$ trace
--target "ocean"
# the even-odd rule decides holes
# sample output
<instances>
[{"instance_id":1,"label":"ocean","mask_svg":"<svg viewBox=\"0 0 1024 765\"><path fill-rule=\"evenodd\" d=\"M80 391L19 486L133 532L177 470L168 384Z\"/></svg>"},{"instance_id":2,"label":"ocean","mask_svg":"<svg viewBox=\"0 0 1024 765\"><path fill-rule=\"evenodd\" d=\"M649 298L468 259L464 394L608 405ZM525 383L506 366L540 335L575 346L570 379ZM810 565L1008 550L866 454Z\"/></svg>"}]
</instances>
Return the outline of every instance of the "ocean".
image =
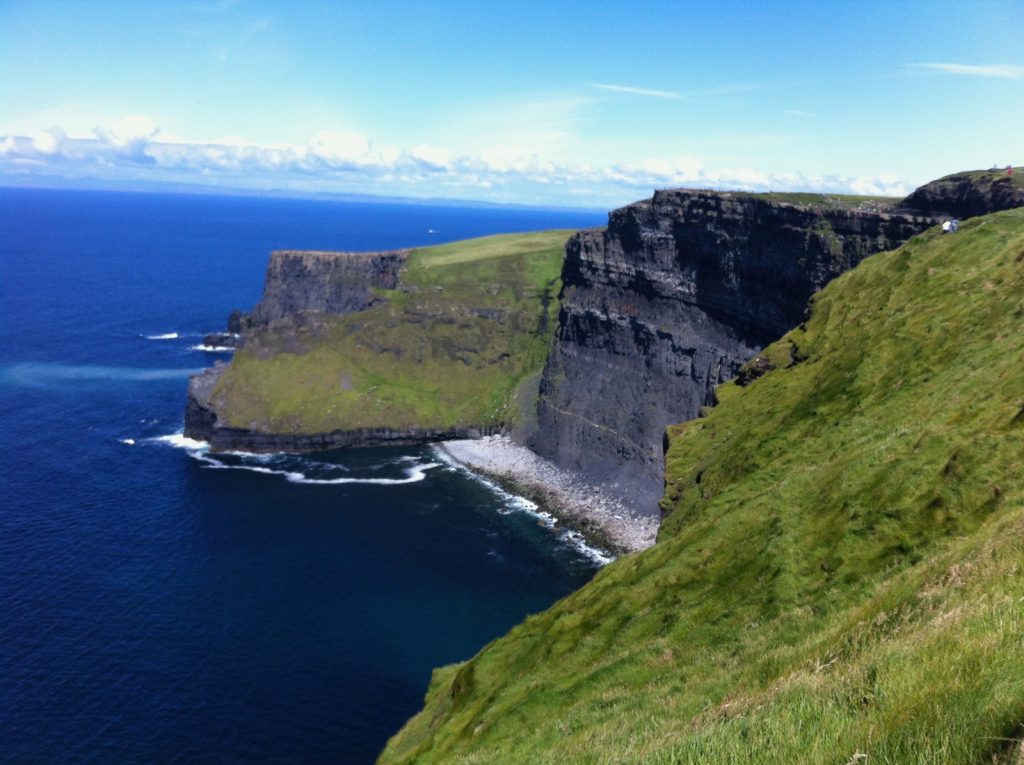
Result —
<instances>
[{"instance_id":1,"label":"ocean","mask_svg":"<svg viewBox=\"0 0 1024 765\"><path fill-rule=\"evenodd\" d=\"M384 743L420 706L432 668L468 658L493 638L587 582L597 568L594 558L564 540L524 503L441 461L430 447L339 451L324 454L213 458L180 437L188 375L229 355L200 350L203 334L222 329L232 308L250 309L259 298L269 252L277 248L371 250L430 244L492 233L602 225L605 215L580 212L91 191L1 189L0 202L0 760L7 762L372 762Z\"/></svg>"}]
</instances>

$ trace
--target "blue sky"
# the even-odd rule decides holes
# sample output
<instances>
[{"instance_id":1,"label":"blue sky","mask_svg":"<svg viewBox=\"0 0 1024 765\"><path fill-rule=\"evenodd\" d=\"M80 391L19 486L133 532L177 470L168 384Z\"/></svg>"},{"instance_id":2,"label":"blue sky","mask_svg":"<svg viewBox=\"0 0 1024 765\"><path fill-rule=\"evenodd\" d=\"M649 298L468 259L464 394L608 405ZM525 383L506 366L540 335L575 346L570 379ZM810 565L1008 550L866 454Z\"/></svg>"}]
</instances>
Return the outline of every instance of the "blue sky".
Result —
<instances>
[{"instance_id":1,"label":"blue sky","mask_svg":"<svg viewBox=\"0 0 1024 765\"><path fill-rule=\"evenodd\" d=\"M63 2L0 0L0 185L161 186L170 183L229 189L456 198L547 205L612 207L649 195L652 189L676 186L901 194L928 180L960 169L1024 163L1024 2L510 2L258 2L254 0L197 0L193 2Z\"/></svg>"}]
</instances>

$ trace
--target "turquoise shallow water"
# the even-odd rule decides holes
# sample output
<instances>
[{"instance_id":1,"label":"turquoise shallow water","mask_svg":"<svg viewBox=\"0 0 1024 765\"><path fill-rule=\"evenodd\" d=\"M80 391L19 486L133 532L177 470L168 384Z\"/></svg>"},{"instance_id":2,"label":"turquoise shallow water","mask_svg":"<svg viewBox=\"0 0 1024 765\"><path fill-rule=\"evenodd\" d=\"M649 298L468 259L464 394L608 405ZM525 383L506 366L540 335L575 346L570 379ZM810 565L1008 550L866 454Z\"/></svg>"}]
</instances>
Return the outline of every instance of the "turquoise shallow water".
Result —
<instances>
[{"instance_id":1,"label":"turquoise shallow water","mask_svg":"<svg viewBox=\"0 0 1024 765\"><path fill-rule=\"evenodd\" d=\"M188 373L227 356L197 350L203 333L222 328L228 311L257 301L268 254L274 248L382 249L499 232L601 224L597 214L93 192L0 190L0 607L0 734L4 760L32 762L371 762L388 737L419 707L432 667L466 658L514 624L590 579L596 566L502 494L440 462L429 449L349 451L314 456L226 457L214 461L170 436L180 432Z\"/></svg>"}]
</instances>

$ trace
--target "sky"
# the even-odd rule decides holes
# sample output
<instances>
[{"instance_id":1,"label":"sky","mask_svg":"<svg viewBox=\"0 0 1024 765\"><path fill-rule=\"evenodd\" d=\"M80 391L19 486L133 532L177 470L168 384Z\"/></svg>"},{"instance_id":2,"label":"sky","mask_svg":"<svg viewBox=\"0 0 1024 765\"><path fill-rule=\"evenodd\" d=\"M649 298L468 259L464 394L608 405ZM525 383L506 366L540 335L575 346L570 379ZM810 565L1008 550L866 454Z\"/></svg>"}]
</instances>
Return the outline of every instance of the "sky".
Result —
<instances>
[{"instance_id":1,"label":"sky","mask_svg":"<svg viewBox=\"0 0 1024 765\"><path fill-rule=\"evenodd\" d=\"M0 0L0 185L204 190L228 193L359 194L609 209L650 195L654 189L677 187L902 195L928 180L959 170L1024 163L1024 0L985 2L754 2L448 1L424 2L264 2L259 0L105 1Z\"/></svg>"}]
</instances>

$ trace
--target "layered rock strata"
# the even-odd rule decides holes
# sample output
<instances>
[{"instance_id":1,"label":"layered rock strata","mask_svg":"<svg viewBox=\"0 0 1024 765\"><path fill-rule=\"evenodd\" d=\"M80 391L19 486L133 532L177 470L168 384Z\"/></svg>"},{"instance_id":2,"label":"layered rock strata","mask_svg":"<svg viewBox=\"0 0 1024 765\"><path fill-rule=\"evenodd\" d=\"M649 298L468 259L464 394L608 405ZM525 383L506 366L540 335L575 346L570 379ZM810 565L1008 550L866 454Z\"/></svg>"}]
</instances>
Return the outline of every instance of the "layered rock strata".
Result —
<instances>
[{"instance_id":1,"label":"layered rock strata","mask_svg":"<svg viewBox=\"0 0 1024 765\"><path fill-rule=\"evenodd\" d=\"M234 317L239 328L269 324L279 319L305 311L333 314L343 314L364 310L375 301L375 289L393 290L397 287L400 271L408 257L408 251L402 250L386 252L348 253L313 251L284 251L272 252L267 271L263 295L259 303L247 317Z\"/></svg>"},{"instance_id":2,"label":"layered rock strata","mask_svg":"<svg viewBox=\"0 0 1024 765\"><path fill-rule=\"evenodd\" d=\"M271 252L261 300L249 315L234 310L228 320L227 332L208 335L204 342L214 346L236 347L245 343L245 333L257 328L294 321L303 314L345 314L364 310L375 302L377 289L392 290L397 288L401 269L409 257L406 250L362 253L282 250ZM209 442L212 449L261 452L278 451L312 451L349 446L364 446L417 444L449 439L478 437L502 431L470 428L437 431L415 428L399 430L379 429L362 429L314 433L272 433L226 426L218 421L213 397L216 385L226 366L220 364L190 378L185 419L185 435Z\"/></svg>"},{"instance_id":3,"label":"layered rock strata","mask_svg":"<svg viewBox=\"0 0 1024 765\"><path fill-rule=\"evenodd\" d=\"M529 440L529 447L562 467L580 471L603 482L636 509L654 514L663 488L663 436L666 425L690 419L713 400L715 386L728 379L762 347L802 321L809 297L827 282L875 252L893 248L935 222L930 216L800 206L748 194L678 190L656 192L652 198L611 212L607 228L582 231L569 240L564 268L559 323L540 387L537 431Z\"/></svg>"}]
</instances>

